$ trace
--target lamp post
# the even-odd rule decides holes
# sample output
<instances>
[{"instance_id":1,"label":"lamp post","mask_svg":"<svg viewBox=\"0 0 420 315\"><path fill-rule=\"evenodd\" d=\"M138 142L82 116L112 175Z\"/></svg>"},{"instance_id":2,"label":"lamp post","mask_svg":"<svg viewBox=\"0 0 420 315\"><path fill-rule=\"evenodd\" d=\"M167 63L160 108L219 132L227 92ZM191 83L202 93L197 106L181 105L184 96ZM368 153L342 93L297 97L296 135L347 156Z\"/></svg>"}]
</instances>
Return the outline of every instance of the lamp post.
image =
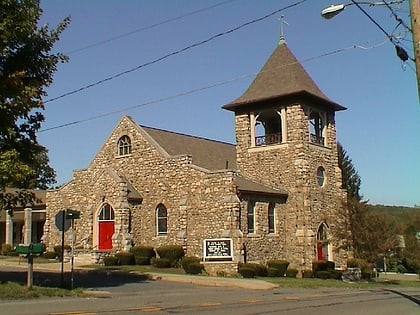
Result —
<instances>
[{"instance_id":1,"label":"lamp post","mask_svg":"<svg viewBox=\"0 0 420 315\"><path fill-rule=\"evenodd\" d=\"M411 27L413 39L414 56L413 60L415 64L416 68L417 81L418 91L418 95L420 98L420 24L418 20L420 13L420 1L416 0L410 0L410 11ZM382 1L378 2L373 2L359 1L357 2L352 0L352 2L347 4L340 4L332 5L326 8L321 11L321 16L326 19L330 19L342 12L346 7L351 5L355 5L372 20L372 22L378 26L387 36L392 42L392 38L385 32L383 28L376 23L359 5L367 5L371 6L382 5L388 6L391 4L396 4L401 3L405 0L398 0L387 2ZM402 47L394 43L398 56L401 60L405 61L408 59L408 55Z\"/></svg>"}]
</instances>

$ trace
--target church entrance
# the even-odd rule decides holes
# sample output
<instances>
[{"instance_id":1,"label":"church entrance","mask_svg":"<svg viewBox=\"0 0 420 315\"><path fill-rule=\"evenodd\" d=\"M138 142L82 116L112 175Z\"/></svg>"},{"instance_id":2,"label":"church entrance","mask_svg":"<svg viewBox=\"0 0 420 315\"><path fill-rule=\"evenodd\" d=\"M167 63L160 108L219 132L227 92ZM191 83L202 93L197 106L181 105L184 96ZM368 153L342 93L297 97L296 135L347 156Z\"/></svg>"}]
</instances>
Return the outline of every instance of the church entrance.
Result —
<instances>
[{"instance_id":1,"label":"church entrance","mask_svg":"<svg viewBox=\"0 0 420 315\"><path fill-rule=\"evenodd\" d=\"M319 226L317 234L317 260L320 261L328 261L329 259L329 244L327 231L328 227L325 223L323 223Z\"/></svg>"},{"instance_id":2,"label":"church entrance","mask_svg":"<svg viewBox=\"0 0 420 315\"><path fill-rule=\"evenodd\" d=\"M98 250L105 250L112 249L112 237L114 233L114 211L112 207L106 202L102 207L99 213L98 218Z\"/></svg>"}]
</instances>

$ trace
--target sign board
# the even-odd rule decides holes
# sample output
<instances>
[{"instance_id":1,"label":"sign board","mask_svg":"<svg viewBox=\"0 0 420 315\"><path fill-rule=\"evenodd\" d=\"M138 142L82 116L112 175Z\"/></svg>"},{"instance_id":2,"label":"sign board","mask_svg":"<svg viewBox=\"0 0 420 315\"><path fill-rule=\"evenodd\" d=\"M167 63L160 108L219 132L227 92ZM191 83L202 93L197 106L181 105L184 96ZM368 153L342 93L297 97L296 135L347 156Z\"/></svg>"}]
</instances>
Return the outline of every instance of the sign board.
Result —
<instances>
[{"instance_id":1,"label":"sign board","mask_svg":"<svg viewBox=\"0 0 420 315\"><path fill-rule=\"evenodd\" d=\"M58 230L62 232L62 231L66 231L70 228L71 224L71 219L68 219L66 216L66 210L61 210L56 214L55 219L55 224Z\"/></svg>"},{"instance_id":2,"label":"sign board","mask_svg":"<svg viewBox=\"0 0 420 315\"><path fill-rule=\"evenodd\" d=\"M226 238L220 238L216 239L205 239L203 244L204 250L204 261L231 261L233 257L232 251L233 249L233 243L232 239Z\"/></svg>"},{"instance_id":3,"label":"sign board","mask_svg":"<svg viewBox=\"0 0 420 315\"><path fill-rule=\"evenodd\" d=\"M44 251L43 245L40 243L32 243L28 245L22 244L20 244L16 246L16 252L20 254L42 254Z\"/></svg>"}]
</instances>

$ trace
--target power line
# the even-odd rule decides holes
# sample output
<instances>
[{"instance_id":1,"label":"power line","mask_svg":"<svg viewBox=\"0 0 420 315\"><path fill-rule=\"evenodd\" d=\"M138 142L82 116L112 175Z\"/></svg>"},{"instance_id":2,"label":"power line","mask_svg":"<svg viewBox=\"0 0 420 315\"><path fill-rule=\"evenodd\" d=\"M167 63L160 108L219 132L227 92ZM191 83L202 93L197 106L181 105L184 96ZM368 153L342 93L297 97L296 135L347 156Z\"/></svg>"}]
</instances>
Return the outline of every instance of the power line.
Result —
<instances>
[{"instance_id":1,"label":"power line","mask_svg":"<svg viewBox=\"0 0 420 315\"><path fill-rule=\"evenodd\" d=\"M204 8L193 11L180 15L176 17L170 18L163 21L139 28L113 37L84 46L80 48L75 49L65 53L66 55L70 55L82 51L95 47L106 44L113 41L147 30L166 24L172 22L179 20L186 17L190 16L221 6L230 2L237 1L235 0L227 0Z\"/></svg>"},{"instance_id":2,"label":"power line","mask_svg":"<svg viewBox=\"0 0 420 315\"><path fill-rule=\"evenodd\" d=\"M371 21L373 23L382 31L393 44L396 50L396 53L399 58L403 61L405 61L409 59L407 52L401 46L396 43L395 44L395 39L390 35L388 33L379 23L375 21L375 19L371 16L363 9L359 3L353 0L350 1L359 8ZM414 60L415 59L411 58L410 58L413 62Z\"/></svg>"},{"instance_id":3,"label":"power line","mask_svg":"<svg viewBox=\"0 0 420 315\"><path fill-rule=\"evenodd\" d=\"M124 112L169 100L184 96L190 95L199 92L220 86L245 79L251 77L256 76L259 72L256 73L248 74L235 78L190 90L186 91L173 95L149 101L121 109L109 112L70 122L48 128L40 130L39 132L44 132L62 128L99 119L102 118ZM312 61L321 58L340 53L353 49L361 49L366 50L376 48L385 44L389 41L388 40L378 44L368 47L358 45L354 45L349 47L339 49L332 51L319 55L307 58L299 62L299 61L279 66L279 68L287 67L297 63L304 63Z\"/></svg>"},{"instance_id":4,"label":"power line","mask_svg":"<svg viewBox=\"0 0 420 315\"><path fill-rule=\"evenodd\" d=\"M278 13L296 6L302 4L308 0L302 0L282 8L274 11L261 17L242 24L229 30L219 33L199 42L197 42L188 46L158 58L135 67L118 73L109 77L100 80L69 92L67 92L59 96L44 101L44 104L72 95L109 81L138 70L145 67L159 62L168 58L179 54L207 43L218 38L234 32L240 29L255 23L259 22L268 18Z\"/></svg>"}]
</instances>

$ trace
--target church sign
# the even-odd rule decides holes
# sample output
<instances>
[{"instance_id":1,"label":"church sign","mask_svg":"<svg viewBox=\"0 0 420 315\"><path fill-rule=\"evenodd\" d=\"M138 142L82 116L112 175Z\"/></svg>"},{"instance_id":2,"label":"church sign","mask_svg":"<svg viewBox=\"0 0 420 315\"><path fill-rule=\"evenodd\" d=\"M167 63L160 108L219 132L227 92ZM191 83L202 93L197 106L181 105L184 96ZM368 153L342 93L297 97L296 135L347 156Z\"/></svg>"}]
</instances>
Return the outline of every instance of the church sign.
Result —
<instances>
[{"instance_id":1,"label":"church sign","mask_svg":"<svg viewBox=\"0 0 420 315\"><path fill-rule=\"evenodd\" d=\"M203 244L204 250L204 261L231 261L233 257L232 251L233 247L233 243L232 239L224 238L220 238L216 239L205 239Z\"/></svg>"}]
</instances>

